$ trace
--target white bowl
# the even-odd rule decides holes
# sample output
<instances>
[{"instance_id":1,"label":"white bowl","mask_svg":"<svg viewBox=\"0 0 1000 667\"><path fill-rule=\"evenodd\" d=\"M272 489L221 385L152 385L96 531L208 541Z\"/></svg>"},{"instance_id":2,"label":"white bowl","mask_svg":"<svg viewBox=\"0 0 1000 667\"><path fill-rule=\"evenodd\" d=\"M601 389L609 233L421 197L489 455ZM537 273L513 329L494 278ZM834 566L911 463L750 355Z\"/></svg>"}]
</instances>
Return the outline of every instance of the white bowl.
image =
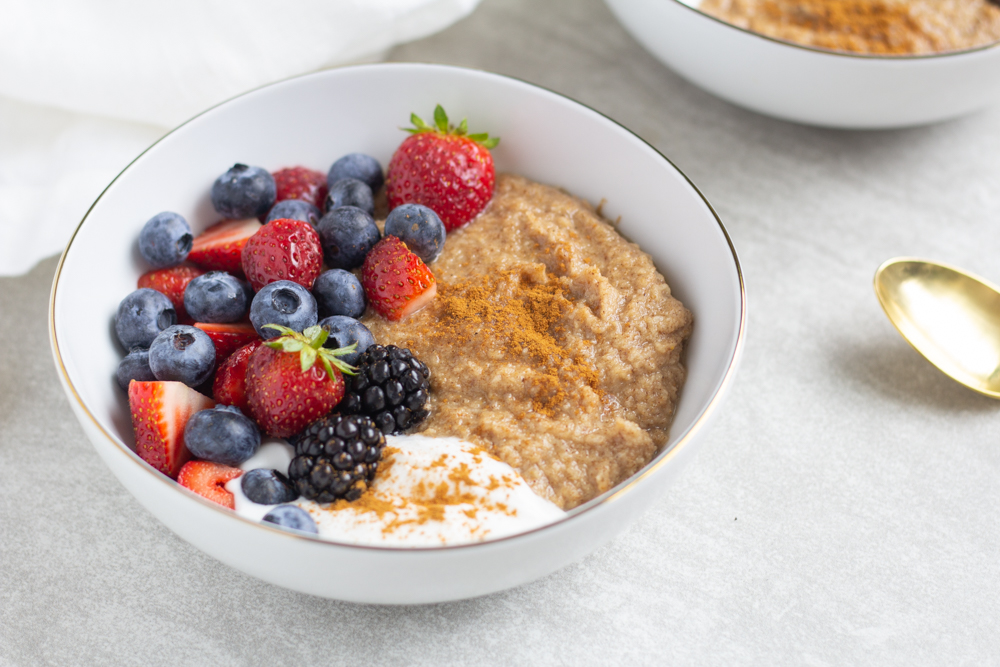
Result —
<instances>
[{"instance_id":1,"label":"white bowl","mask_svg":"<svg viewBox=\"0 0 1000 667\"><path fill-rule=\"evenodd\" d=\"M507 588L541 577L589 553L617 534L662 492L714 412L736 369L745 327L745 296L737 257L719 217L686 177L653 148L613 121L565 97L519 81L484 72L430 65L389 64L337 69L289 80L250 92L203 113L157 142L123 171L92 206L67 247L54 280L50 310L50 332L55 361L74 412L100 455L125 487L158 519L187 542L225 563L274 584L319 596L374 603L421 603L466 598ZM172 209L187 217L196 233L216 220L207 197L211 182L237 160L272 169L298 164L325 170L334 159L351 151L369 152L385 164L402 137L411 110L429 115L437 102L453 115L503 138L494 155L499 168L558 186L595 202L606 198L605 216L621 219L621 230L650 253L678 296L694 313L695 327L687 352L688 374L667 448L637 475L602 496L568 513L564 520L520 535L474 545L423 549L361 547L297 535L249 521L185 489L142 462L128 446L133 443L127 400L112 376L120 357L109 326L119 300L132 290L144 267L133 249L140 226L155 212Z\"/></svg>"},{"instance_id":2,"label":"white bowl","mask_svg":"<svg viewBox=\"0 0 1000 667\"><path fill-rule=\"evenodd\" d=\"M697 9L699 0L605 0L627 31L657 58L692 83L732 103L771 116L800 123L839 128L890 128L925 124L961 116L987 107L1000 99L1000 44L962 51L920 56L876 56L834 52L778 40L726 23Z\"/></svg>"}]
</instances>

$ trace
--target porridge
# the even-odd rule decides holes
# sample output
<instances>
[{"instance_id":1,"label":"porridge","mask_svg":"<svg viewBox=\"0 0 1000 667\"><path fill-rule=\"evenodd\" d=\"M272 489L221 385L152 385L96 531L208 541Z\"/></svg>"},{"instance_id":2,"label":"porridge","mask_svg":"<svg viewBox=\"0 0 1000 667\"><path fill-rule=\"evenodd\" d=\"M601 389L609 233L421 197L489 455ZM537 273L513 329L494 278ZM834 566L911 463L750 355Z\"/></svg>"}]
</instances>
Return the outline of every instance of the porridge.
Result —
<instances>
[{"instance_id":1,"label":"porridge","mask_svg":"<svg viewBox=\"0 0 1000 667\"><path fill-rule=\"evenodd\" d=\"M735 25L767 36L811 46L842 51L889 55L925 54L975 48L1000 40L1000 6L988 0L704 0L699 9Z\"/></svg>"},{"instance_id":2,"label":"porridge","mask_svg":"<svg viewBox=\"0 0 1000 667\"><path fill-rule=\"evenodd\" d=\"M567 510L613 487L649 462L666 440L684 374L680 355L692 325L691 315L672 294L646 253L624 239L586 203L561 191L511 175L500 175L491 205L474 222L450 234L444 251L434 264L439 294L427 307L399 323L368 316L363 320L377 340L409 348L432 369L433 409L420 434L457 437L478 445L519 471L535 492Z\"/></svg>"}]
</instances>

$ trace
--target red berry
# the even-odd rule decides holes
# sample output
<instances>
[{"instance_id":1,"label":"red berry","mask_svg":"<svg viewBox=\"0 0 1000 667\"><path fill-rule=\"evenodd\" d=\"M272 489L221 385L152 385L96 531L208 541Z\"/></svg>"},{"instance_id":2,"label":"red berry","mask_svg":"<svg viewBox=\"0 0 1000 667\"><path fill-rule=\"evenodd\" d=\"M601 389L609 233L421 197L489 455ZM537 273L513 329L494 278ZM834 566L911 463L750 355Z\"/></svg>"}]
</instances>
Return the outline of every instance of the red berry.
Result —
<instances>
[{"instance_id":1,"label":"red berry","mask_svg":"<svg viewBox=\"0 0 1000 667\"><path fill-rule=\"evenodd\" d=\"M180 469L177 479L179 484L212 501L231 509L235 509L235 502L234 495L223 487L226 483L242 475L243 471L238 468L206 461L189 461Z\"/></svg>"},{"instance_id":2,"label":"red berry","mask_svg":"<svg viewBox=\"0 0 1000 667\"><path fill-rule=\"evenodd\" d=\"M189 282L194 278L204 274L206 270L190 265L183 264L169 268L150 271L139 277L137 285L140 288L151 288L167 296L174 306L179 324L189 324L191 320L184 307L184 292Z\"/></svg>"},{"instance_id":3,"label":"red berry","mask_svg":"<svg viewBox=\"0 0 1000 667\"><path fill-rule=\"evenodd\" d=\"M326 179L326 175L321 172L298 166L275 171L272 175L275 181L277 194L275 203L289 199L299 199L312 204L322 210L328 191Z\"/></svg>"},{"instance_id":4,"label":"red berry","mask_svg":"<svg viewBox=\"0 0 1000 667\"><path fill-rule=\"evenodd\" d=\"M136 445L136 452L142 459L161 472L171 477L175 477L183 464L191 457L184 442L184 429L190 416L199 411L213 407L215 402L181 382L165 381L139 382L133 380L129 386L128 394Z\"/></svg>"},{"instance_id":5,"label":"red berry","mask_svg":"<svg viewBox=\"0 0 1000 667\"><path fill-rule=\"evenodd\" d=\"M193 240L192 249L188 256L188 260L206 269L226 271L237 276L242 275L242 250L248 239L261 229L261 224L255 217L238 220L225 220L212 226Z\"/></svg>"},{"instance_id":6,"label":"red berry","mask_svg":"<svg viewBox=\"0 0 1000 667\"><path fill-rule=\"evenodd\" d=\"M322 347L328 336L327 331L316 325L300 333L280 326L281 336L266 342L251 354L246 373L246 392L251 414L265 433L278 437L287 437L301 432L307 425L329 413L341 400L345 392L342 370L349 372L354 369L337 357L347 352Z\"/></svg>"},{"instance_id":7,"label":"red berry","mask_svg":"<svg viewBox=\"0 0 1000 667\"><path fill-rule=\"evenodd\" d=\"M457 128L449 125L445 111L438 105L435 111L435 124L431 127L414 114L411 119L416 127L412 135L403 141L393 155L387 168L386 189L390 209L405 203L416 203L429 207L437 213L448 231L458 228L471 220L484 209L492 197L495 175L493 160L489 149L499 141L484 134L468 135L464 119Z\"/></svg>"},{"instance_id":8,"label":"red berry","mask_svg":"<svg viewBox=\"0 0 1000 667\"><path fill-rule=\"evenodd\" d=\"M308 222L289 219L277 219L263 226L247 242L243 250L242 261L243 269L254 290L258 291L267 284L280 280L289 280L310 289L322 270L323 252L318 233Z\"/></svg>"},{"instance_id":9,"label":"red berry","mask_svg":"<svg viewBox=\"0 0 1000 667\"><path fill-rule=\"evenodd\" d=\"M257 339L233 352L217 369L213 387L213 396L218 403L236 406L246 415L251 414L246 393L246 373L249 361L254 351L263 344L263 340Z\"/></svg>"},{"instance_id":10,"label":"red berry","mask_svg":"<svg viewBox=\"0 0 1000 667\"><path fill-rule=\"evenodd\" d=\"M366 256L362 269L361 282L370 306L383 317L392 321L401 320L423 307L433 299L437 290L436 279L429 269L419 257L410 251L404 243L394 236L385 236Z\"/></svg>"},{"instance_id":11,"label":"red berry","mask_svg":"<svg viewBox=\"0 0 1000 667\"><path fill-rule=\"evenodd\" d=\"M220 368L223 362L238 349L260 338L251 323L239 323L195 323L194 326L205 332L212 339L216 353L216 369Z\"/></svg>"}]
</instances>

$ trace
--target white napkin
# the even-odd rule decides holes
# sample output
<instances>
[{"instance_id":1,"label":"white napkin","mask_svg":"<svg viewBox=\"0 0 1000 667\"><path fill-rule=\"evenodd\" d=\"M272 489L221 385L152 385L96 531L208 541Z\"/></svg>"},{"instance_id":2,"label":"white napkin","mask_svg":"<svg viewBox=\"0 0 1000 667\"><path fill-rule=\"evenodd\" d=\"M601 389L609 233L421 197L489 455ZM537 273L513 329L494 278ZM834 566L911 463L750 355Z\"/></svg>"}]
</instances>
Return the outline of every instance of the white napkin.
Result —
<instances>
[{"instance_id":1,"label":"white napkin","mask_svg":"<svg viewBox=\"0 0 1000 667\"><path fill-rule=\"evenodd\" d=\"M30 269L38 260L60 251L78 222L102 189L130 160L169 129L206 108L242 92L273 81L343 63L377 59L394 45L434 33L470 13L480 0L176 0L170 3L130 2L126 0L4 0L0 26L0 275L17 275Z\"/></svg>"}]
</instances>

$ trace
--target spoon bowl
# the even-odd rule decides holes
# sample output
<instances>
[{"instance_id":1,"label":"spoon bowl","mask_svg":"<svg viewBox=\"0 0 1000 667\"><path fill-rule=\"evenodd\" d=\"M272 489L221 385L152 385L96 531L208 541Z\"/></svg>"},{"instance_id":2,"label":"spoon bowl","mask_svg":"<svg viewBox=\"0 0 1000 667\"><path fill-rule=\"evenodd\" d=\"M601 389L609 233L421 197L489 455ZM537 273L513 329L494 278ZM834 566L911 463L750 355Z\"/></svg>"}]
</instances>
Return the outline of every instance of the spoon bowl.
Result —
<instances>
[{"instance_id":1,"label":"spoon bowl","mask_svg":"<svg viewBox=\"0 0 1000 667\"><path fill-rule=\"evenodd\" d=\"M874 278L875 292L888 318L907 342L941 371L956 381L978 392L994 398L1000 398L1000 288L983 279L949 265L915 258L895 258L887 261L878 268Z\"/></svg>"}]
</instances>

